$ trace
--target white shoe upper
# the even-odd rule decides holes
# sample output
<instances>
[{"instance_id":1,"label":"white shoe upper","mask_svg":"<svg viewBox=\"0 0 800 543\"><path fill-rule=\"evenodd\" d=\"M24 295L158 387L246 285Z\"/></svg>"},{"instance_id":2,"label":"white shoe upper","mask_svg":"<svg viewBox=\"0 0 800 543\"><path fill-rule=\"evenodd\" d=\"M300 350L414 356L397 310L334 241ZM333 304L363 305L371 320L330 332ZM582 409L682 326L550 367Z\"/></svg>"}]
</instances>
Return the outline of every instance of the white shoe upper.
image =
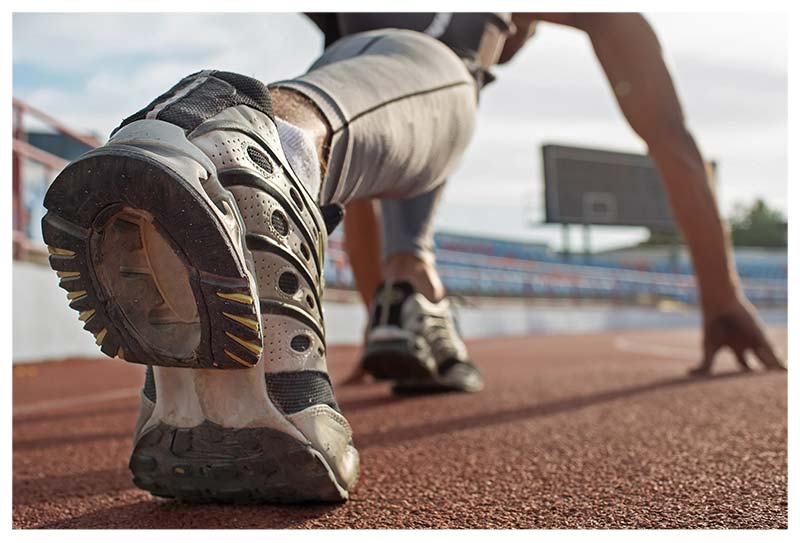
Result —
<instances>
[{"instance_id":1,"label":"white shoe upper","mask_svg":"<svg viewBox=\"0 0 800 543\"><path fill-rule=\"evenodd\" d=\"M270 117L247 106L234 106L205 121L189 135L190 139L214 164L218 178L233 195L245 224L247 244L252 254L260 302L261 316L260 326L264 333L264 348L255 368L230 371L155 368L157 399L149 422L141 424L140 431L159 421L187 426L208 420L226 427L270 427L309 443L324 456L342 486L348 488L356 482L359 466L358 454L352 443L352 429L338 410L327 373L325 333L321 304L323 285L323 253L328 235L319 208L304 186L295 177L283 152L275 125Z\"/></svg>"},{"instance_id":2,"label":"white shoe upper","mask_svg":"<svg viewBox=\"0 0 800 543\"><path fill-rule=\"evenodd\" d=\"M461 338L454 320L450 301L446 298L434 303L419 293L413 293L403 301L400 313L400 322L390 322L390 310L380 311L378 322L374 322L367 335L367 341L389 341L399 339L423 340L437 365L449 359L466 360L468 356L466 347ZM375 304L391 305L393 300L381 298L383 296L394 296L386 293L390 290L384 289L376 298Z\"/></svg>"},{"instance_id":3,"label":"white shoe upper","mask_svg":"<svg viewBox=\"0 0 800 543\"><path fill-rule=\"evenodd\" d=\"M436 303L428 300L420 294L414 294L403 306L403 320L409 328L426 340L436 361L439 364L450 358L462 360L467 358L467 349L458 332L453 316L450 301L446 298Z\"/></svg>"}]
</instances>

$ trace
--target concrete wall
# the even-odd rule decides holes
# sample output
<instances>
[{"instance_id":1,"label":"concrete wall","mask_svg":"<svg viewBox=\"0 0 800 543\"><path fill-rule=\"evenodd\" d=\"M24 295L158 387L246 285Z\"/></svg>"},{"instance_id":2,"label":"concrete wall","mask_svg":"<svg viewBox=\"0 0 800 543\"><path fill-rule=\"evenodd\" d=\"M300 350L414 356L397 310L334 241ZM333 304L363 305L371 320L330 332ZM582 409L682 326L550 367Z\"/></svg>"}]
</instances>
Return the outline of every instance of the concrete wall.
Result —
<instances>
[{"instance_id":1,"label":"concrete wall","mask_svg":"<svg viewBox=\"0 0 800 543\"><path fill-rule=\"evenodd\" d=\"M80 356L104 356L90 334L82 329L83 323L78 320L78 313L68 307L66 292L59 287L55 272L43 265L26 262L14 262L12 267L13 295L12 331L13 341L12 351L14 362L35 361Z\"/></svg>"}]
</instances>

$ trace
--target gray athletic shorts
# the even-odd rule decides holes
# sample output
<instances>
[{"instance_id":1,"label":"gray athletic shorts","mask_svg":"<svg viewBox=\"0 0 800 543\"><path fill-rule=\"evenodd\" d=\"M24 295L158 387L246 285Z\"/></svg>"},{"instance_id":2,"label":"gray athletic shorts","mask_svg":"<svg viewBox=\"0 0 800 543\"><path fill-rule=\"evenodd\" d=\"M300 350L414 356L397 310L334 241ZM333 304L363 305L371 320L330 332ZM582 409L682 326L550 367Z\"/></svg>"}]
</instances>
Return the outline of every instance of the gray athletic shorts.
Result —
<instances>
[{"instance_id":1,"label":"gray athletic shorts","mask_svg":"<svg viewBox=\"0 0 800 543\"><path fill-rule=\"evenodd\" d=\"M273 83L273 87L291 88L312 100L321 110L333 129L328 168L321 190L320 204L335 202L344 204L356 198L384 198L384 255L407 250L428 257L430 252L432 212L418 212L426 206L432 210L447 176L452 171L469 143L474 128L477 97L475 81L461 59L441 42L422 33L396 29L384 29L356 34L340 39L327 49L306 74L295 79Z\"/></svg>"}]
</instances>

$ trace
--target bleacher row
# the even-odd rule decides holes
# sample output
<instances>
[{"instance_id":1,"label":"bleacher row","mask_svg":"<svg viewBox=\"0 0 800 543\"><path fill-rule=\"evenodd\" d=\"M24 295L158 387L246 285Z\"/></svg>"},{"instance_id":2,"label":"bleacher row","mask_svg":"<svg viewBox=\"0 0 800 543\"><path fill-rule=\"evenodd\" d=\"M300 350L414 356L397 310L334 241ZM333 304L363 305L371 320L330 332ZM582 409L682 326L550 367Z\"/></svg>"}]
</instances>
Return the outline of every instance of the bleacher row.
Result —
<instances>
[{"instance_id":1,"label":"bleacher row","mask_svg":"<svg viewBox=\"0 0 800 543\"><path fill-rule=\"evenodd\" d=\"M593 260L591 264L581 264L565 261L539 250L527 251L526 258L519 258L487 254L491 249L486 240L481 240L481 245L471 247L466 242L461 244L441 243L438 238L436 252L438 266L444 282L450 293L470 295L539 297L550 298L581 298L626 301L667 299L693 304L698 302L694 279L690 268L684 273L685 265L675 273L670 273L668 263L654 262L647 268L638 260L635 269L609 259ZM745 292L750 300L758 304L785 304L787 299L786 264L771 264L767 262L759 266L751 263L740 268ZM341 241L341 234L332 236L326 262L326 283L331 286L352 288L353 278ZM459 250L443 249L442 244ZM455 235L447 233L448 241ZM508 242L501 242L507 250Z\"/></svg>"},{"instance_id":2,"label":"bleacher row","mask_svg":"<svg viewBox=\"0 0 800 543\"><path fill-rule=\"evenodd\" d=\"M531 261L561 265L575 263L564 259L563 255L552 251L547 245L507 240L495 240L472 236L442 232L435 234L436 249L509 258L519 261ZM691 263L685 257L674 262L666 256L624 254L612 256L605 254L596 254L591 257L591 269L606 268L614 270L633 270L666 274L691 276L694 272ZM738 273L742 278L763 279L781 279L785 281L787 276L786 250L768 254L751 255L740 249L735 252L735 261Z\"/></svg>"}]
</instances>

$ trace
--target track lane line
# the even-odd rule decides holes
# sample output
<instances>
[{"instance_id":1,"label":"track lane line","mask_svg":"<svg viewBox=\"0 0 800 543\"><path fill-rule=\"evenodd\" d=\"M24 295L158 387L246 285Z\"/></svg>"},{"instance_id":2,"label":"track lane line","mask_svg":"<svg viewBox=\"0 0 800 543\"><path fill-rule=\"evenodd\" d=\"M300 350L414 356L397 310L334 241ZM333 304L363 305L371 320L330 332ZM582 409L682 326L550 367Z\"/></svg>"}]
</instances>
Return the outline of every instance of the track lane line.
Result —
<instances>
[{"instance_id":1,"label":"track lane line","mask_svg":"<svg viewBox=\"0 0 800 543\"><path fill-rule=\"evenodd\" d=\"M630 353L658 356L663 358L687 360L692 361L698 361L702 359L702 352L700 348L695 349L656 344L633 340L623 335L616 335L613 339L614 347L619 351ZM775 351L778 356L785 359L786 357L784 350L776 346Z\"/></svg>"},{"instance_id":2,"label":"track lane line","mask_svg":"<svg viewBox=\"0 0 800 543\"><path fill-rule=\"evenodd\" d=\"M697 349L691 349L639 342L630 339L621 335L614 336L614 346L617 350L630 353L652 355L665 358L697 361L702 357L702 353Z\"/></svg>"}]
</instances>

